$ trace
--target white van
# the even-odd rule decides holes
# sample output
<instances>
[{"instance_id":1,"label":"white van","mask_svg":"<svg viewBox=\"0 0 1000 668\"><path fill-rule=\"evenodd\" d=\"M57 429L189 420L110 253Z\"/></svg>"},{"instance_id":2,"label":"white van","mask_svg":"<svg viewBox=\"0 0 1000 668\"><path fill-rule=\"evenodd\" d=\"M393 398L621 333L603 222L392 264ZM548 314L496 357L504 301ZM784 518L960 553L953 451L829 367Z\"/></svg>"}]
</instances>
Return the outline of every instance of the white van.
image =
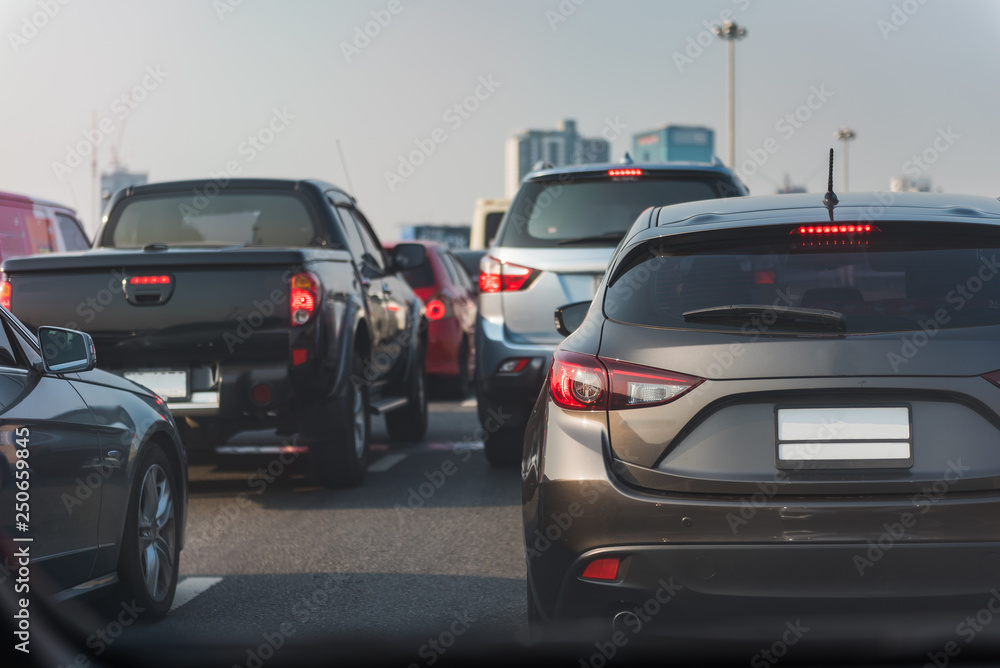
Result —
<instances>
[{"instance_id":1,"label":"white van","mask_svg":"<svg viewBox=\"0 0 1000 668\"><path fill-rule=\"evenodd\" d=\"M492 244L504 215L512 202L510 198L480 198L476 200L472 219L469 250L485 250Z\"/></svg>"}]
</instances>

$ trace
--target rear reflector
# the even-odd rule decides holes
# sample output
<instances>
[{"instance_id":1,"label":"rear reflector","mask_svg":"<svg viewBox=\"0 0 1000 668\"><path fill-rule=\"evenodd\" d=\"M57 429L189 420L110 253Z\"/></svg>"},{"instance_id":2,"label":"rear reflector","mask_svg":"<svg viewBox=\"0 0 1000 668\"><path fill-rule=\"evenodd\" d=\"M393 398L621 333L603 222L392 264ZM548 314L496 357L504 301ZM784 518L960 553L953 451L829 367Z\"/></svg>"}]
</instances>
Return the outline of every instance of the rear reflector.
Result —
<instances>
[{"instance_id":1,"label":"rear reflector","mask_svg":"<svg viewBox=\"0 0 1000 668\"><path fill-rule=\"evenodd\" d=\"M308 350L304 348L297 348L292 350L292 356L293 366L297 366L305 363L308 359Z\"/></svg>"},{"instance_id":2,"label":"rear reflector","mask_svg":"<svg viewBox=\"0 0 1000 668\"><path fill-rule=\"evenodd\" d=\"M617 558L602 558L592 561L585 569L581 577L587 579L606 581L613 581L617 579L621 559Z\"/></svg>"},{"instance_id":3,"label":"rear reflector","mask_svg":"<svg viewBox=\"0 0 1000 668\"><path fill-rule=\"evenodd\" d=\"M253 401L260 406L264 406L270 403L273 397L273 393L271 387L267 384L262 383L253 387L251 394Z\"/></svg>"}]
</instances>

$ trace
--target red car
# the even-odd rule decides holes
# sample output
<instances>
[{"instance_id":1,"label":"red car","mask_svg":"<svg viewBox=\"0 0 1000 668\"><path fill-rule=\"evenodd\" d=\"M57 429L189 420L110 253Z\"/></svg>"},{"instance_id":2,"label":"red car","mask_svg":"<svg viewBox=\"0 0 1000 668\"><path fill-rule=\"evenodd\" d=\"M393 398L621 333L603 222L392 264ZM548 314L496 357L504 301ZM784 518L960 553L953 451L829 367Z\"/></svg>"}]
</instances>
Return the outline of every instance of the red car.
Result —
<instances>
[{"instance_id":1,"label":"red car","mask_svg":"<svg viewBox=\"0 0 1000 668\"><path fill-rule=\"evenodd\" d=\"M418 268L403 273L405 279L425 304L425 314L429 324L426 363L427 373L435 378L445 394L454 398L464 398L469 393L475 358L474 331L478 299L476 289L461 263L445 246L432 242L416 241L427 247L428 261ZM386 249L391 249L392 244L385 244Z\"/></svg>"}]
</instances>

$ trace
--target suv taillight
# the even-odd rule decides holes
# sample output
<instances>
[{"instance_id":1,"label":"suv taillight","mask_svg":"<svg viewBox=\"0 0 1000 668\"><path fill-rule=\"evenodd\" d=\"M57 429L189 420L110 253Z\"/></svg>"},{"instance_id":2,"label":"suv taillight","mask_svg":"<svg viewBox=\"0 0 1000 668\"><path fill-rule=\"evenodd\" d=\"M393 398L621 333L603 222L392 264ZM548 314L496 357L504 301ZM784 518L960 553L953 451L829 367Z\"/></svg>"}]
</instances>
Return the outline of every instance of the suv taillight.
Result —
<instances>
[{"instance_id":1,"label":"suv taillight","mask_svg":"<svg viewBox=\"0 0 1000 668\"><path fill-rule=\"evenodd\" d=\"M428 319L432 321L440 320L444 318L448 318L453 316L452 302L446 295L440 294L431 298L427 303L425 307L425 314Z\"/></svg>"},{"instance_id":2,"label":"suv taillight","mask_svg":"<svg viewBox=\"0 0 1000 668\"><path fill-rule=\"evenodd\" d=\"M320 291L320 281L312 272L301 272L291 278L290 306L292 326L304 325L309 322L318 307Z\"/></svg>"},{"instance_id":3,"label":"suv taillight","mask_svg":"<svg viewBox=\"0 0 1000 668\"><path fill-rule=\"evenodd\" d=\"M1 306L9 311L11 310L11 302L12 288L10 282L5 277L0 283L0 306Z\"/></svg>"},{"instance_id":4,"label":"suv taillight","mask_svg":"<svg viewBox=\"0 0 1000 668\"><path fill-rule=\"evenodd\" d=\"M526 288L534 277L537 272L533 269L507 262L503 262L486 254L480 261L480 272L479 281L480 291L486 293L494 293L506 291L516 291Z\"/></svg>"},{"instance_id":5,"label":"suv taillight","mask_svg":"<svg viewBox=\"0 0 1000 668\"><path fill-rule=\"evenodd\" d=\"M556 403L565 408L581 410L615 410L660 405L675 400L701 383L702 379L626 362L603 359L593 356L569 351L557 350L554 355L549 377L550 394Z\"/></svg>"}]
</instances>

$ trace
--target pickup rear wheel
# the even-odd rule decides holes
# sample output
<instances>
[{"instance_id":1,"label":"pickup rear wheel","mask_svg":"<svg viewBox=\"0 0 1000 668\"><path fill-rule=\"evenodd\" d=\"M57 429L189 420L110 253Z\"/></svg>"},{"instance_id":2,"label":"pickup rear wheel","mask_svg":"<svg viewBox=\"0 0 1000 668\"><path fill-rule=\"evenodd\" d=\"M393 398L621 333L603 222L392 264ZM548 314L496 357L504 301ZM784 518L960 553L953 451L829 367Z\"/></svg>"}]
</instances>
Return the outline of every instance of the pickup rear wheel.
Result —
<instances>
[{"instance_id":1,"label":"pickup rear wheel","mask_svg":"<svg viewBox=\"0 0 1000 668\"><path fill-rule=\"evenodd\" d=\"M425 364L425 349L421 347L416 355L406 389L407 405L386 414L385 421L388 434L393 441L419 441L425 436L428 425L428 413Z\"/></svg>"},{"instance_id":2,"label":"pickup rear wheel","mask_svg":"<svg viewBox=\"0 0 1000 668\"><path fill-rule=\"evenodd\" d=\"M319 442L310 442L310 456L314 475L319 483L328 487L350 487L359 485L366 476L370 454L370 427L368 387L361 379L363 375L363 360L355 353L353 363L354 372L348 381L341 395L319 407L324 414L325 432Z\"/></svg>"}]
</instances>

